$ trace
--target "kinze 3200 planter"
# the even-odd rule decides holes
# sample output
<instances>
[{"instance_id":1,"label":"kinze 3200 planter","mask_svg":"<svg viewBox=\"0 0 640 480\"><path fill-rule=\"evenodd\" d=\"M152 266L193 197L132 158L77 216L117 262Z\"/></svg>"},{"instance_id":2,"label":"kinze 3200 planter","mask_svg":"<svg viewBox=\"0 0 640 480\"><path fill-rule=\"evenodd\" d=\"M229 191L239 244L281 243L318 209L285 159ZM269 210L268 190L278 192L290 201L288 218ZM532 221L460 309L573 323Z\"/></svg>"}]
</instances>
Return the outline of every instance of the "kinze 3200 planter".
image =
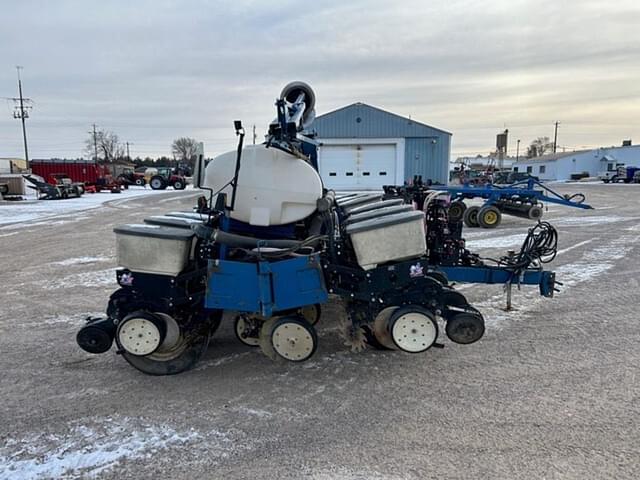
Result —
<instances>
[{"instance_id":1,"label":"kinze 3200 planter","mask_svg":"<svg viewBox=\"0 0 640 480\"><path fill-rule=\"evenodd\" d=\"M439 322L452 342L469 345L484 336L484 317L448 281L538 285L542 295L553 296L555 277L540 266L555 255L555 230L544 223L531 230L521 252L504 257L496 266L489 266L465 248L460 221L448 218L448 199L439 192L433 192L418 211L400 199L382 200L382 194L337 196L324 188L316 167L316 152L313 140L301 134L314 118L314 93L308 85L297 81L286 86L277 102L277 118L271 123L266 143L243 147L244 129L237 121L238 149L218 157L195 173L196 184L211 194L199 200L197 212L174 212L145 219L145 223L115 227L118 260L117 281L121 287L110 296L106 319L90 318L77 335L79 345L91 354L109 351L115 338L117 350L134 368L153 375L175 374L191 368L204 353L226 310L233 313L235 332L242 344L260 347L268 357L298 362L311 358L319 341L314 327L330 294L340 297L347 313L343 332L356 350L367 346L419 353L438 346Z\"/></svg>"}]
</instances>

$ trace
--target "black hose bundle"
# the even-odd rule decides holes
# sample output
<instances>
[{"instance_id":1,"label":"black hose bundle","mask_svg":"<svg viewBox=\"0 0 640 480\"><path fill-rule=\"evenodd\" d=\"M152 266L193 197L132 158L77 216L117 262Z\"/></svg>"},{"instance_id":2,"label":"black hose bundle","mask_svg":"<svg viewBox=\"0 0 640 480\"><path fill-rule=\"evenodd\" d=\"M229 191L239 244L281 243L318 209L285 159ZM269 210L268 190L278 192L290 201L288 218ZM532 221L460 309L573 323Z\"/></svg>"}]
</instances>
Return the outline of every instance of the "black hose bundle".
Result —
<instances>
[{"instance_id":1,"label":"black hose bundle","mask_svg":"<svg viewBox=\"0 0 640 480\"><path fill-rule=\"evenodd\" d=\"M541 264L550 262L557 256L557 248L558 236L557 231L549 222L539 222L535 226L529 229L528 234L518 254L505 256L500 259L499 264L503 265L517 273L527 268L531 265L539 266Z\"/></svg>"}]
</instances>

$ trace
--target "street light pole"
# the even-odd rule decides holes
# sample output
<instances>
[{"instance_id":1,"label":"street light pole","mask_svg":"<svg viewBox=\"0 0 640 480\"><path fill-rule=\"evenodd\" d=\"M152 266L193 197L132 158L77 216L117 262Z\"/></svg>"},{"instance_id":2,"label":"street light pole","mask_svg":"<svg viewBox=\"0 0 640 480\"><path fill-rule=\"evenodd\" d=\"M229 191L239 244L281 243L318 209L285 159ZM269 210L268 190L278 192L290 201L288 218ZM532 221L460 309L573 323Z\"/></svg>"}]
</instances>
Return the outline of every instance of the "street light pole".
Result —
<instances>
[{"instance_id":1,"label":"street light pole","mask_svg":"<svg viewBox=\"0 0 640 480\"><path fill-rule=\"evenodd\" d=\"M520 141L522 140L518 139L517 142L516 160L517 163L519 159L519 149Z\"/></svg>"}]
</instances>

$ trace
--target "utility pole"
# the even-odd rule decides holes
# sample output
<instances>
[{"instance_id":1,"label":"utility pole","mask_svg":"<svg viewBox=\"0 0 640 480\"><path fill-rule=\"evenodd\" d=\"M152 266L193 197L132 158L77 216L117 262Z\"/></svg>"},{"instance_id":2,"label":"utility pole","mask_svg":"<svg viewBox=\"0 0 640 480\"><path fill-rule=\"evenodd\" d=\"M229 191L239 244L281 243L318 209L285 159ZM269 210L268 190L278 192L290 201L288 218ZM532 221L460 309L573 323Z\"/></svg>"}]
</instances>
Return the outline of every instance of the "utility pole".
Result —
<instances>
[{"instance_id":1,"label":"utility pole","mask_svg":"<svg viewBox=\"0 0 640 480\"><path fill-rule=\"evenodd\" d=\"M98 161L97 142L97 139L96 126L94 122L93 126L93 130L94 150L95 155L94 159L94 161L97 165Z\"/></svg>"},{"instance_id":2,"label":"utility pole","mask_svg":"<svg viewBox=\"0 0 640 480\"><path fill-rule=\"evenodd\" d=\"M257 139L256 130L256 126L254 123L253 128L253 145L257 144L256 143L256 137Z\"/></svg>"},{"instance_id":3,"label":"utility pole","mask_svg":"<svg viewBox=\"0 0 640 480\"><path fill-rule=\"evenodd\" d=\"M25 102L31 102L31 100L23 97L20 73L20 70L24 68L20 66L16 66L18 78L19 95L19 99L13 99L15 100L19 100L19 105L14 113L14 118L18 118L21 119L23 136L25 157L26 163L27 168L29 168L29 161L26 130L25 119L29 117L28 110L31 107L25 107Z\"/></svg>"},{"instance_id":4,"label":"utility pole","mask_svg":"<svg viewBox=\"0 0 640 480\"><path fill-rule=\"evenodd\" d=\"M129 148L130 142L126 142L127 161L131 162L130 154L129 152ZM133 145L132 143L131 145Z\"/></svg>"},{"instance_id":5,"label":"utility pole","mask_svg":"<svg viewBox=\"0 0 640 480\"><path fill-rule=\"evenodd\" d=\"M519 149L520 141L522 140L518 139L517 140L517 145L516 158L516 162L518 162L519 158Z\"/></svg>"},{"instance_id":6,"label":"utility pole","mask_svg":"<svg viewBox=\"0 0 640 480\"><path fill-rule=\"evenodd\" d=\"M558 126L560 122L556 121L555 124L555 129L553 147L553 152L556 153L557 147L557 142Z\"/></svg>"}]
</instances>

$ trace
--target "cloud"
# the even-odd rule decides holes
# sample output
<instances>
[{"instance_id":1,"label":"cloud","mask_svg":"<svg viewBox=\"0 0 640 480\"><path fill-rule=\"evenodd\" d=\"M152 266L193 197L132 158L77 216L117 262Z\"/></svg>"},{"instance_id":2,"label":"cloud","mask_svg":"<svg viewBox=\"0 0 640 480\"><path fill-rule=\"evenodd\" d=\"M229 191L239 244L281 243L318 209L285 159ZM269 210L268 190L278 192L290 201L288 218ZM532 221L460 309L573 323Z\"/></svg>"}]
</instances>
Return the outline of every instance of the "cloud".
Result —
<instances>
[{"instance_id":1,"label":"cloud","mask_svg":"<svg viewBox=\"0 0 640 480\"><path fill-rule=\"evenodd\" d=\"M5 5L0 40L0 95L16 96L14 64L23 65L25 93L36 101L28 126L32 157L79 156L86 133L94 122L133 143L132 153L140 156L168 154L172 139L186 134L204 140L208 155L234 148L233 119L240 118L263 133L274 114L273 101L285 83L298 78L309 82L316 89L319 114L360 100L453 132L453 153L482 153L492 148L497 130L509 127L512 139L521 138L526 143L537 136L551 134L553 121L562 121L559 144L570 146L618 144L622 138L638 136L640 94L636 85L640 69L640 8L634 1L618 1L614 9L597 1L423 1L388 2L378 1L257 2L172 1L40 2L25 0ZM0 156L20 156L22 151L19 123L0 105Z\"/></svg>"}]
</instances>

